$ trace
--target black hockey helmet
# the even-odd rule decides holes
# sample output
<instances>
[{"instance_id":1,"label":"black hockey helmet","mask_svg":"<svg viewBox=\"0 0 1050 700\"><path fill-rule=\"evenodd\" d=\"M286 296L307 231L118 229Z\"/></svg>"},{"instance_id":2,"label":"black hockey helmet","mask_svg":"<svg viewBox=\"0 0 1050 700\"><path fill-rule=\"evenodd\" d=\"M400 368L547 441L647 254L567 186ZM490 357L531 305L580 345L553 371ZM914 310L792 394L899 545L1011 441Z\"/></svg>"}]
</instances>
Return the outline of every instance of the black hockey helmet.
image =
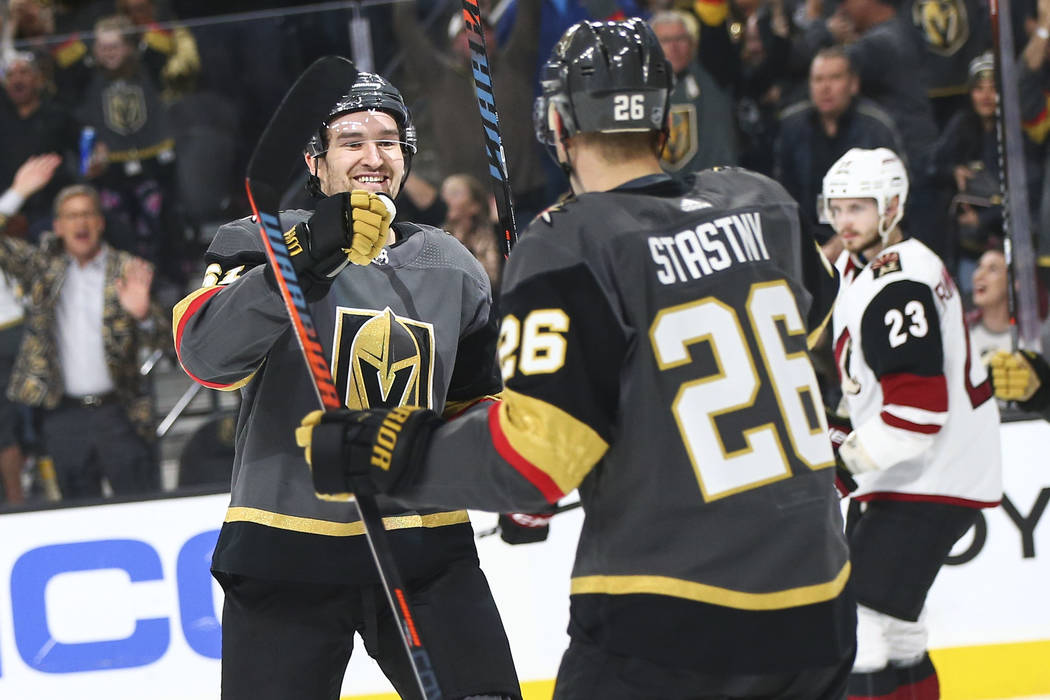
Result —
<instances>
[{"instance_id":1,"label":"black hockey helmet","mask_svg":"<svg viewBox=\"0 0 1050 700\"><path fill-rule=\"evenodd\" d=\"M359 72L351 89L334 105L325 121L307 144L306 152L313 157L323 156L327 151L327 129L330 124L343 115L354 112L375 110L389 114L396 121L400 133L401 147L404 155L406 176L410 165L411 157L417 150L415 129L413 125L410 112L399 90L383 77L375 73Z\"/></svg>"},{"instance_id":2,"label":"black hockey helmet","mask_svg":"<svg viewBox=\"0 0 1050 700\"><path fill-rule=\"evenodd\" d=\"M552 110L560 116L564 137L590 132L614 133L619 132L666 131L673 74L655 34L644 20L636 18L617 22L583 21L569 28L554 48L541 76L542 94L535 100L534 123L538 140L546 145L554 145Z\"/></svg>"}]
</instances>

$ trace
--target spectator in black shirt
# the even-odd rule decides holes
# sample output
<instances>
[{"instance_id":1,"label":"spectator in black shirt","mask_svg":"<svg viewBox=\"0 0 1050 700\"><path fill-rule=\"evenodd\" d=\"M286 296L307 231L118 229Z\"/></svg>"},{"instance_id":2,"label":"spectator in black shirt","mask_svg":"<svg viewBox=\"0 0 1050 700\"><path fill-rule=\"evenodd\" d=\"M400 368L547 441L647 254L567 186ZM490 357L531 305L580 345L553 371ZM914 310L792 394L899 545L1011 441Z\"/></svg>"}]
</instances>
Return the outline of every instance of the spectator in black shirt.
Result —
<instances>
[{"instance_id":1,"label":"spectator in black shirt","mask_svg":"<svg viewBox=\"0 0 1050 700\"><path fill-rule=\"evenodd\" d=\"M21 210L28 221L30 233L38 232L48 227L51 216L51 202L62 187L71 183L75 168L73 154L77 147L79 132L78 124L66 110L52 102L44 93L45 80L38 58L31 52L17 52L6 62L3 80L4 89L0 115L0 182L11 182L16 171L30 156L54 153L67 156L65 167L60 167L47 185L24 203Z\"/></svg>"},{"instance_id":2,"label":"spectator in black shirt","mask_svg":"<svg viewBox=\"0 0 1050 700\"><path fill-rule=\"evenodd\" d=\"M844 0L835 14L826 21L813 21L807 29L809 44L818 46L848 42L846 49L860 78L860 93L877 103L893 118L903 140L910 181L909 204L905 228L943 258L947 248L947 225L948 191L931 181L930 168L932 149L938 134L922 73L924 49L915 27L899 13L892 0Z\"/></svg>"},{"instance_id":3,"label":"spectator in black shirt","mask_svg":"<svg viewBox=\"0 0 1050 700\"><path fill-rule=\"evenodd\" d=\"M821 193L823 176L837 160L852 147L871 149L885 147L900 153L902 148L901 138L891 117L871 101L858 97L859 79L845 50L837 46L823 49L815 56L810 69L809 88L810 99L791 106L782 113L780 131L775 150L775 176L799 203L804 224L825 248L825 253L833 261L842 248L830 226L820 222L820 209L817 205L817 197Z\"/></svg>"},{"instance_id":4,"label":"spectator in black shirt","mask_svg":"<svg viewBox=\"0 0 1050 700\"><path fill-rule=\"evenodd\" d=\"M994 63L991 53L984 53L971 62L969 70L969 104L950 119L934 150L934 173L955 195L951 209L955 234L949 248L950 254L946 260L966 299L972 291L972 278L979 259L991 244L1001 243L1003 220L1001 189L998 176L998 137L996 127L997 95L994 78Z\"/></svg>"}]
</instances>

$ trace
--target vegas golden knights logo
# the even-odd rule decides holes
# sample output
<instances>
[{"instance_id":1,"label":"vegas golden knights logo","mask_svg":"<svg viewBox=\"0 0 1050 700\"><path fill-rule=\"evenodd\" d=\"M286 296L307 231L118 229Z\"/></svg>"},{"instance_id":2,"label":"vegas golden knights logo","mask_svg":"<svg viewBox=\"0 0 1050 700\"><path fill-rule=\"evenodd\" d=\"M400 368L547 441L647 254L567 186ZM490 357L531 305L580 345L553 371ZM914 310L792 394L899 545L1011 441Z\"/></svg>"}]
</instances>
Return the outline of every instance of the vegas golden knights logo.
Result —
<instances>
[{"instance_id":1,"label":"vegas golden knights logo","mask_svg":"<svg viewBox=\"0 0 1050 700\"><path fill-rule=\"evenodd\" d=\"M141 86L118 80L105 88L102 95L104 116L107 127L117 134L126 135L137 132L145 125L147 118L146 100Z\"/></svg>"},{"instance_id":2,"label":"vegas golden knights logo","mask_svg":"<svg viewBox=\"0 0 1050 700\"><path fill-rule=\"evenodd\" d=\"M661 156L665 166L671 170L679 170L688 164L696 154L698 149L698 121L696 107L692 104L684 103L670 106L669 136Z\"/></svg>"},{"instance_id":3,"label":"vegas golden knights logo","mask_svg":"<svg viewBox=\"0 0 1050 700\"><path fill-rule=\"evenodd\" d=\"M953 55L965 44L969 37L969 23L965 0L916 0L912 9L912 20L923 36L925 43L933 53L945 56Z\"/></svg>"},{"instance_id":4,"label":"vegas golden knights logo","mask_svg":"<svg viewBox=\"0 0 1050 700\"><path fill-rule=\"evenodd\" d=\"M399 317L389 307L381 311L338 307L332 365L336 387L343 397L347 407L354 409L385 407L389 408L401 405L432 407L434 336L432 324Z\"/></svg>"}]
</instances>

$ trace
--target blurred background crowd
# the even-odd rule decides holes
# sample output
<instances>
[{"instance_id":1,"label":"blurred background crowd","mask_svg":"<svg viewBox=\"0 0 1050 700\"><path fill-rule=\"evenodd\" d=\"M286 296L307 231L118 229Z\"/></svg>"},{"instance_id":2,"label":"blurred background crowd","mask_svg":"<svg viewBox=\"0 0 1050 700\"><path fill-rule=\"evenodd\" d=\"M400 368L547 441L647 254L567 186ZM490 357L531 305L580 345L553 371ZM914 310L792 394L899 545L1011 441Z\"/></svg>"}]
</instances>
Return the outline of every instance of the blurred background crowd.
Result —
<instances>
[{"instance_id":1,"label":"blurred background crowd","mask_svg":"<svg viewBox=\"0 0 1050 700\"><path fill-rule=\"evenodd\" d=\"M421 146L398 202L399 217L444 227L479 257L497 290L503 262L459 0L367 0L302 4L290 0L5 0L0 3L0 272L0 373L12 388L0 409L0 468L7 507L228 485L236 397L210 397L178 372L167 327L171 307L203 278L202 254L219 224L250 213L242 185L247 158L287 87L313 59L330 53L352 57L360 69L378 71L400 87L413 111ZM582 19L645 18L652 24L676 75L664 165L672 174L738 164L778 179L800 203L803 221L832 258L841 250L817 206L823 174L850 147L889 147L906 159L912 184L904 229L944 258L971 312L971 329L982 351L1009 344L992 30L987 0L494 0L481 2L517 217L520 227L567 191L567 180L535 139L531 116L542 64L564 29ZM86 235L75 226L93 215L101 241L148 263L148 312L125 281L115 283L113 314L131 314L129 342L121 346L102 328L112 372L128 378L115 392L150 400L134 422L149 449L141 478L97 470L88 487L56 483L41 438L41 416L67 400L60 387L33 391L26 335L61 335L71 322L45 285L33 291L28 254L45 250L53 235ZM1046 177L1050 126L1050 0L1013 0L1010 9L1031 230L1041 289L1050 274L1050 178ZM310 207L303 171L284 196L286 207ZM58 346L51 355L68 387L75 352ZM57 203L55 196L73 184L90 186ZM60 210L71 202L90 204L88 213ZM81 420L64 429L88 430Z\"/></svg>"}]
</instances>

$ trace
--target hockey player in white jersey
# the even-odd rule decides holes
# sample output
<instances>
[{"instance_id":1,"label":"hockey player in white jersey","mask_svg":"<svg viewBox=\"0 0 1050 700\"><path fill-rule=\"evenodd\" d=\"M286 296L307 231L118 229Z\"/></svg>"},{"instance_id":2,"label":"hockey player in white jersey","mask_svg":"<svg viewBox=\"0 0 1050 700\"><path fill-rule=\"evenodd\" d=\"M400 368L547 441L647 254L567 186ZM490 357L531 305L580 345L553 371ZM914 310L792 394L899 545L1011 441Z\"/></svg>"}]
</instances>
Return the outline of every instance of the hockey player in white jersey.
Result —
<instances>
[{"instance_id":1,"label":"hockey player in white jersey","mask_svg":"<svg viewBox=\"0 0 1050 700\"><path fill-rule=\"evenodd\" d=\"M853 428L841 446L839 456L858 484L851 497L861 504L848 524L855 592L858 600L858 650L848 696L852 699L883 697L934 700L939 697L938 678L926 650L927 634L922 615L926 595L953 544L974 523L979 509L997 505L1002 495L998 413L985 368L972 353L958 291L941 260L919 240L905 238L900 226L908 193L907 174L899 156L887 149L851 149L834 164L823 179L825 210L845 248L836 263L843 280L833 314L834 347L843 393Z\"/></svg>"}]
</instances>

